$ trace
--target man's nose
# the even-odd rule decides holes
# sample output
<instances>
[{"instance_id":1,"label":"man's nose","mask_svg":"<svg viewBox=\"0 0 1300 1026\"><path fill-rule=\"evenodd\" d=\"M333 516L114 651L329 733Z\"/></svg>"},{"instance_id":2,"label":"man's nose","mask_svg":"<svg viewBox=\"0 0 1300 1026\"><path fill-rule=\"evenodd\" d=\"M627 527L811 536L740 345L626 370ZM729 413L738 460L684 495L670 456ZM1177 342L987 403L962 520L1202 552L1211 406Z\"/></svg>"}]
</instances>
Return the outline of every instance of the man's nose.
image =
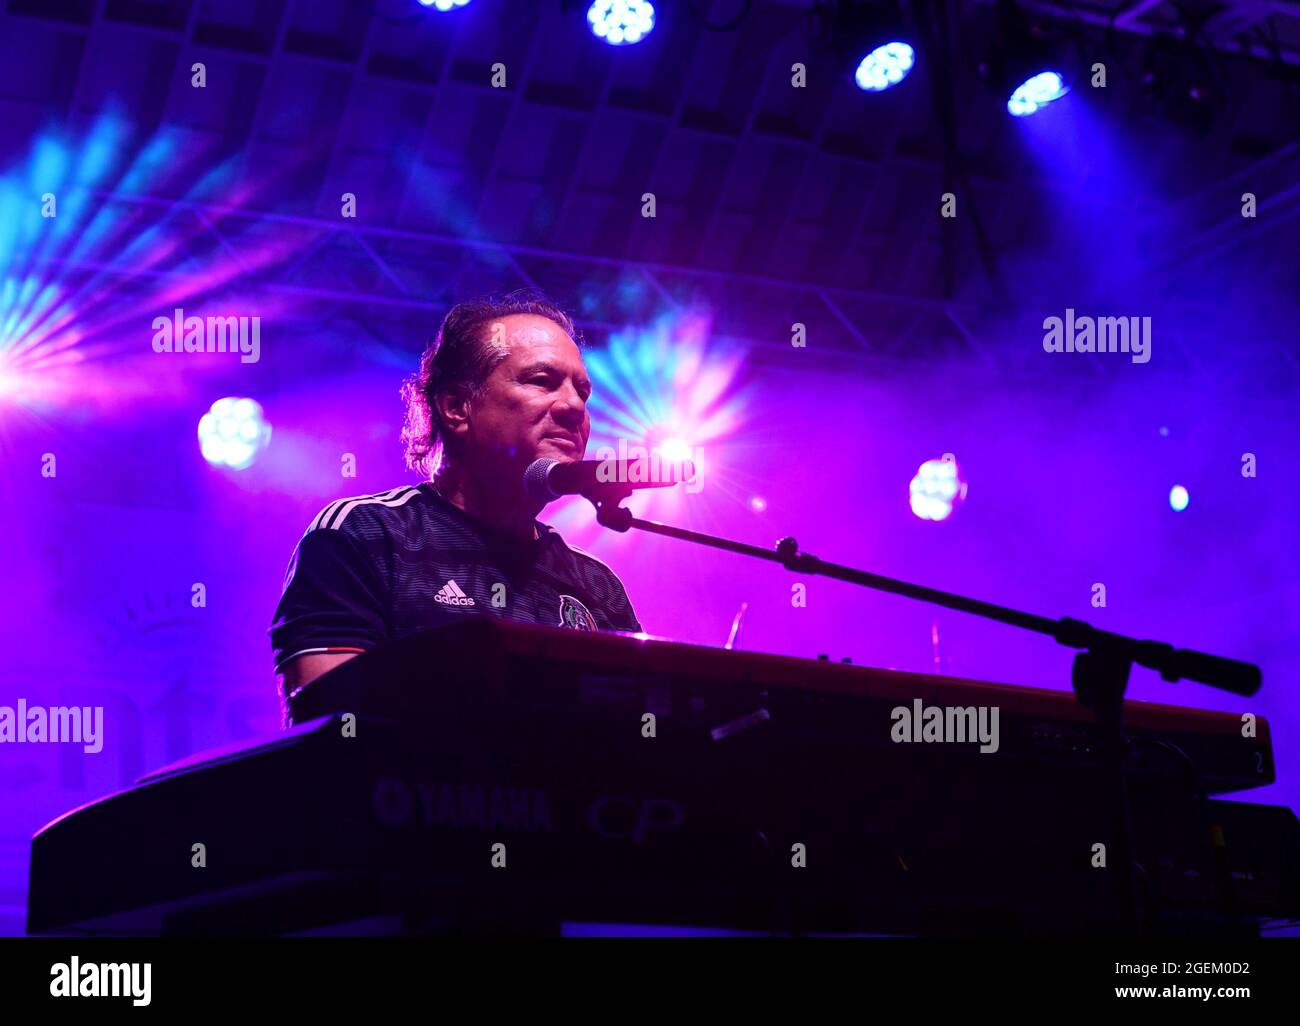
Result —
<instances>
[{"instance_id":1,"label":"man's nose","mask_svg":"<svg viewBox=\"0 0 1300 1026\"><path fill-rule=\"evenodd\" d=\"M553 413L557 420L562 416L572 419L574 423L580 423L585 410L585 401L575 387L570 384L563 389L557 398Z\"/></svg>"}]
</instances>

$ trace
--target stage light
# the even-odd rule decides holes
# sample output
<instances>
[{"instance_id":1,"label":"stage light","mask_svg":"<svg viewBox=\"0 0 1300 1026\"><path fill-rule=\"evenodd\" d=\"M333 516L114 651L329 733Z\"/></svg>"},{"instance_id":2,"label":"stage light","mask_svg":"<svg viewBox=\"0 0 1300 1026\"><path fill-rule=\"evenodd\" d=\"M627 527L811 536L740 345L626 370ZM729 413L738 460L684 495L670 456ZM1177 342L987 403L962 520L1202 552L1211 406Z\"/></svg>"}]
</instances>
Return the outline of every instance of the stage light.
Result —
<instances>
[{"instance_id":1,"label":"stage light","mask_svg":"<svg viewBox=\"0 0 1300 1026\"><path fill-rule=\"evenodd\" d=\"M1007 103L1007 110L1014 116L1021 117L1031 115L1046 105L1064 96L1069 90L1059 72L1051 70L1045 70L1031 76L1014 89Z\"/></svg>"},{"instance_id":2,"label":"stage light","mask_svg":"<svg viewBox=\"0 0 1300 1026\"><path fill-rule=\"evenodd\" d=\"M813 7L814 35L828 41L837 73L851 73L857 86L865 91L880 92L899 84L915 66L916 53L899 4L890 0L883 3L824 3Z\"/></svg>"},{"instance_id":3,"label":"stage light","mask_svg":"<svg viewBox=\"0 0 1300 1026\"><path fill-rule=\"evenodd\" d=\"M44 130L32 141L30 155L12 166L0 166L0 349L3 372L0 390L15 390L22 403L104 411L136 405L152 407L175 401L185 410L211 397L196 398L202 380L188 360L140 359L131 326L184 307L201 306L220 295L221 312L236 317L252 305L266 321L306 302L280 294L265 296L256 285L269 268L285 266L290 256L313 245L324 229L269 233L257 230L254 217L241 227L226 222L219 229L204 216L176 216L191 203L238 210L266 186L259 178L240 175L238 154L204 165L192 184L163 202L148 201L183 163L190 137L182 126L164 125L141 137L116 104L109 104L90 124ZM26 216L34 183L58 198L57 217ZM258 289L246 298L244 288Z\"/></svg>"},{"instance_id":4,"label":"stage light","mask_svg":"<svg viewBox=\"0 0 1300 1026\"><path fill-rule=\"evenodd\" d=\"M631 326L612 332L606 345L589 349L584 357L594 388L588 407L593 427L587 458L599 460L602 447L634 459L633 447L643 447L651 461L658 459L661 473L665 455L686 455L695 466L695 477L682 487L641 490L629 504L641 516L661 517L695 527L691 519L709 507L743 506L750 494L735 478L735 463L724 456L754 418L752 385L744 379L748 350L736 343L717 340L709 315L704 310L686 310L658 315L652 323ZM611 534L593 519L589 502L578 499L558 502L547 511L547 522L571 541L583 547Z\"/></svg>"},{"instance_id":5,"label":"stage light","mask_svg":"<svg viewBox=\"0 0 1300 1026\"><path fill-rule=\"evenodd\" d=\"M749 501L749 506L751 510L757 513L765 512L767 508L767 502L762 496L752 496Z\"/></svg>"},{"instance_id":6,"label":"stage light","mask_svg":"<svg viewBox=\"0 0 1300 1026\"><path fill-rule=\"evenodd\" d=\"M225 397L216 401L199 421L198 436L203 457L211 464L240 470L249 467L269 442L271 435L271 425L264 419L262 407L252 398Z\"/></svg>"},{"instance_id":7,"label":"stage light","mask_svg":"<svg viewBox=\"0 0 1300 1026\"><path fill-rule=\"evenodd\" d=\"M901 82L915 65L915 54L912 46L906 42L892 41L875 48L860 62L855 73L855 80L858 86L865 91L883 91Z\"/></svg>"},{"instance_id":8,"label":"stage light","mask_svg":"<svg viewBox=\"0 0 1300 1026\"><path fill-rule=\"evenodd\" d=\"M1071 90L1066 70L1067 60L1061 42L1045 33L1039 24L1031 22L1017 5L1009 0L1000 0L997 33L987 59L979 68L994 91L1005 101L1008 112L1014 117L1026 117L1066 95Z\"/></svg>"},{"instance_id":9,"label":"stage light","mask_svg":"<svg viewBox=\"0 0 1300 1026\"><path fill-rule=\"evenodd\" d=\"M1169 502L1172 509L1178 513L1186 509L1189 503L1189 494L1187 489L1181 485L1176 485L1171 488L1169 495Z\"/></svg>"},{"instance_id":10,"label":"stage light","mask_svg":"<svg viewBox=\"0 0 1300 1026\"><path fill-rule=\"evenodd\" d=\"M693 448L681 438L673 437L662 442L659 447L661 461L671 463L679 463L689 461L693 458Z\"/></svg>"},{"instance_id":11,"label":"stage light","mask_svg":"<svg viewBox=\"0 0 1300 1026\"><path fill-rule=\"evenodd\" d=\"M432 7L441 12L447 12L454 9L465 6L471 0L417 0L421 6Z\"/></svg>"},{"instance_id":12,"label":"stage light","mask_svg":"<svg viewBox=\"0 0 1300 1026\"><path fill-rule=\"evenodd\" d=\"M587 12L587 19L594 34L610 45L631 45L639 42L653 29L655 22L655 7L647 0L594 0Z\"/></svg>"},{"instance_id":13,"label":"stage light","mask_svg":"<svg viewBox=\"0 0 1300 1026\"><path fill-rule=\"evenodd\" d=\"M20 393L21 379L19 374L9 366L10 360L4 343L8 340L0 336L0 399L7 398L11 395L16 395Z\"/></svg>"},{"instance_id":14,"label":"stage light","mask_svg":"<svg viewBox=\"0 0 1300 1026\"><path fill-rule=\"evenodd\" d=\"M929 460L922 464L909 484L909 497L912 511L919 519L937 521L948 518L967 493L967 484L955 459L951 453L946 453L941 459Z\"/></svg>"}]
</instances>

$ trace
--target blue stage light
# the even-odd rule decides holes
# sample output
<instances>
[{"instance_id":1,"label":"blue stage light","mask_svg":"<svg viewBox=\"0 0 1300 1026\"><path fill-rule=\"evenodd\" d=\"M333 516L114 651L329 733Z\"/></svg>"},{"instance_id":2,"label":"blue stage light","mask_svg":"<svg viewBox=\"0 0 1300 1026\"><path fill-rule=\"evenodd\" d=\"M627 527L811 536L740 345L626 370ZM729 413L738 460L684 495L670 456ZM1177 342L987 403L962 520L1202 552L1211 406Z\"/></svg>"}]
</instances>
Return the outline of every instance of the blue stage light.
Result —
<instances>
[{"instance_id":1,"label":"blue stage light","mask_svg":"<svg viewBox=\"0 0 1300 1026\"><path fill-rule=\"evenodd\" d=\"M1007 103L1007 109L1013 116L1022 117L1033 114L1047 104L1064 96L1069 90L1059 72L1046 70L1033 75L1015 88Z\"/></svg>"},{"instance_id":2,"label":"blue stage light","mask_svg":"<svg viewBox=\"0 0 1300 1026\"><path fill-rule=\"evenodd\" d=\"M262 407L254 399L226 397L213 402L209 412L204 414L198 425L198 435L203 456L211 464L241 470L251 465L270 440L272 426L264 419Z\"/></svg>"},{"instance_id":3,"label":"blue stage light","mask_svg":"<svg viewBox=\"0 0 1300 1026\"><path fill-rule=\"evenodd\" d=\"M466 5L471 0L418 0L421 6L432 7L441 12L446 12Z\"/></svg>"},{"instance_id":4,"label":"blue stage light","mask_svg":"<svg viewBox=\"0 0 1300 1026\"><path fill-rule=\"evenodd\" d=\"M655 7L647 0L594 0L587 12L587 19L594 34L610 45L628 45L638 43L653 29L655 21Z\"/></svg>"},{"instance_id":5,"label":"blue stage light","mask_svg":"<svg viewBox=\"0 0 1300 1026\"><path fill-rule=\"evenodd\" d=\"M855 80L860 89L867 91L883 91L901 82L915 65L915 55L913 47L906 42L892 41L876 47L860 62L855 73Z\"/></svg>"},{"instance_id":6,"label":"blue stage light","mask_svg":"<svg viewBox=\"0 0 1300 1026\"><path fill-rule=\"evenodd\" d=\"M1186 509L1189 503L1189 494L1187 489L1181 485L1176 485L1171 488L1169 496L1170 507L1175 511L1180 512Z\"/></svg>"}]
</instances>

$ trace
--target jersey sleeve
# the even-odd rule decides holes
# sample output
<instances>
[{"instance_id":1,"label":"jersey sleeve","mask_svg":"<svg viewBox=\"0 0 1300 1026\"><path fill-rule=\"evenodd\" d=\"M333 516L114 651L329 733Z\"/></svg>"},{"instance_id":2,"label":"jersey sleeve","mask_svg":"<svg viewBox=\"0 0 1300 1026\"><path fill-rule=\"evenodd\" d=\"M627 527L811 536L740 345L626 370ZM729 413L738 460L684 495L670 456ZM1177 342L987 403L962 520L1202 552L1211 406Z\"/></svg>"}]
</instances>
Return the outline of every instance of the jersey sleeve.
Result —
<instances>
[{"instance_id":1,"label":"jersey sleeve","mask_svg":"<svg viewBox=\"0 0 1300 1026\"><path fill-rule=\"evenodd\" d=\"M643 629L634 611L626 590L616 575L611 574L612 582L612 597L606 604L606 613L613 625L613 629L621 631L642 632Z\"/></svg>"},{"instance_id":2,"label":"jersey sleeve","mask_svg":"<svg viewBox=\"0 0 1300 1026\"><path fill-rule=\"evenodd\" d=\"M277 674L294 657L308 653L363 652L387 640L389 590L377 565L353 535L336 529L310 530L300 541L288 569L284 590L269 631Z\"/></svg>"}]
</instances>

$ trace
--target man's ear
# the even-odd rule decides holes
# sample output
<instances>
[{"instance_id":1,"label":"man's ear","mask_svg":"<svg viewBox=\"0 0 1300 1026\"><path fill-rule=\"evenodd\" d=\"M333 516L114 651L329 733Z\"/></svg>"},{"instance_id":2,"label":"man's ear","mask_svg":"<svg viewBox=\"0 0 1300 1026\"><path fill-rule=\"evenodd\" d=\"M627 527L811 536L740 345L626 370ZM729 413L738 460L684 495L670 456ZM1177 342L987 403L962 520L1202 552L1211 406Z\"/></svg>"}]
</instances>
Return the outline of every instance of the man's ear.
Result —
<instances>
[{"instance_id":1,"label":"man's ear","mask_svg":"<svg viewBox=\"0 0 1300 1026\"><path fill-rule=\"evenodd\" d=\"M442 392L434 397L438 414L447 432L452 435L459 435L468 430L470 411L470 397L468 391L462 388L457 388Z\"/></svg>"}]
</instances>

